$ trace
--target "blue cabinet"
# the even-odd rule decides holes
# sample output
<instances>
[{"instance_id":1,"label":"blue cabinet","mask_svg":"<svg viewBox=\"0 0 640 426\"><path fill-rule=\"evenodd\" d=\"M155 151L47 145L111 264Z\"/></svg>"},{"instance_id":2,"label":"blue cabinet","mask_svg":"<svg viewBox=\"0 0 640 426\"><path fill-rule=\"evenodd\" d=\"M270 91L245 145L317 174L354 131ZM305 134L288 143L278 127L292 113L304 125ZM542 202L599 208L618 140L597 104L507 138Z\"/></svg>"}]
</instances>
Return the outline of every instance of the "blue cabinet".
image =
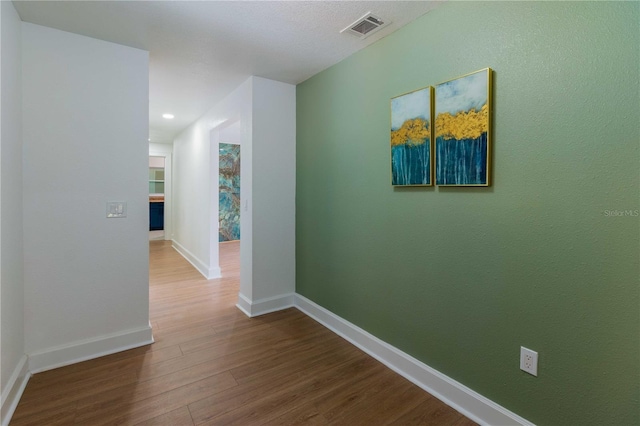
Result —
<instances>
[{"instance_id":1,"label":"blue cabinet","mask_svg":"<svg viewBox=\"0 0 640 426\"><path fill-rule=\"evenodd\" d=\"M150 202L149 212L150 214L150 230L163 230L164 220L164 202Z\"/></svg>"}]
</instances>

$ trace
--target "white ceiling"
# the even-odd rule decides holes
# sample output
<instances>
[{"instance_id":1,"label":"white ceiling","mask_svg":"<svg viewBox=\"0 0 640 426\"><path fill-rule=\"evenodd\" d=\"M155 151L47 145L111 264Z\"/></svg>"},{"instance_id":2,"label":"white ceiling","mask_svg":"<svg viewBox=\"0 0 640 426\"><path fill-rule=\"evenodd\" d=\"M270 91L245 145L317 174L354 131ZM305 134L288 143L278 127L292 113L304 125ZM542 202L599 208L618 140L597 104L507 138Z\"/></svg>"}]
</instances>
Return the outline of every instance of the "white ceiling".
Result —
<instances>
[{"instance_id":1,"label":"white ceiling","mask_svg":"<svg viewBox=\"0 0 640 426\"><path fill-rule=\"evenodd\" d=\"M436 6L435 1L243 1L175 1L13 1L21 20L150 51L150 142L170 143L177 134L231 92L251 75L297 84L412 21ZM369 11L384 19L392 21L391 25L363 40L338 32ZM161 115L169 112L175 115L174 120L164 120Z\"/></svg>"}]
</instances>

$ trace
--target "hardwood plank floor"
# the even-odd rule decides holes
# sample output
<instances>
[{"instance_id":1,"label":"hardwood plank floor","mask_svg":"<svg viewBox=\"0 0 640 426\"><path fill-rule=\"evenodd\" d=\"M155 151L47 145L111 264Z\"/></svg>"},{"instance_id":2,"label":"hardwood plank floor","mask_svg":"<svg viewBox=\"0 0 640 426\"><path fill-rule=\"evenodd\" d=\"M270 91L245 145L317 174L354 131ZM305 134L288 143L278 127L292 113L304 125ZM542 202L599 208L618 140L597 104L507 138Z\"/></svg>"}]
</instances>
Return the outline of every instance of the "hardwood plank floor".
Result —
<instances>
[{"instance_id":1,"label":"hardwood plank floor","mask_svg":"<svg viewBox=\"0 0 640 426\"><path fill-rule=\"evenodd\" d=\"M224 278L207 281L165 241L150 241L150 316L156 343L150 345L37 374L32 377L13 417L11 425L192 425L435 425L470 426L474 423L295 309L290 309L252 319L248 318L235 307L239 285L239 242L221 243L219 256Z\"/></svg>"}]
</instances>

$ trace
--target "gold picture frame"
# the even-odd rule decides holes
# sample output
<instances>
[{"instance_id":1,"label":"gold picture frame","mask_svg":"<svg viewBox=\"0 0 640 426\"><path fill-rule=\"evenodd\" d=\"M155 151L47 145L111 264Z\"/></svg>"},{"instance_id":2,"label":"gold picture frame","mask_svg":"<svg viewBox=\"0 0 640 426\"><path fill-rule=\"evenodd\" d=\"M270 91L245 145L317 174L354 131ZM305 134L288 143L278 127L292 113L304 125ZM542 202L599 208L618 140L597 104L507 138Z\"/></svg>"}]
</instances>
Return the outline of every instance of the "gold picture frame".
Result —
<instances>
[{"instance_id":1,"label":"gold picture frame","mask_svg":"<svg viewBox=\"0 0 640 426\"><path fill-rule=\"evenodd\" d=\"M432 85L391 98L391 131L390 135L391 163L391 183L393 187L412 186L433 186L433 111L434 93Z\"/></svg>"},{"instance_id":2,"label":"gold picture frame","mask_svg":"<svg viewBox=\"0 0 640 426\"><path fill-rule=\"evenodd\" d=\"M440 186L491 186L492 118L492 68L485 68L439 84L435 86L435 118L434 123L435 183Z\"/></svg>"}]
</instances>

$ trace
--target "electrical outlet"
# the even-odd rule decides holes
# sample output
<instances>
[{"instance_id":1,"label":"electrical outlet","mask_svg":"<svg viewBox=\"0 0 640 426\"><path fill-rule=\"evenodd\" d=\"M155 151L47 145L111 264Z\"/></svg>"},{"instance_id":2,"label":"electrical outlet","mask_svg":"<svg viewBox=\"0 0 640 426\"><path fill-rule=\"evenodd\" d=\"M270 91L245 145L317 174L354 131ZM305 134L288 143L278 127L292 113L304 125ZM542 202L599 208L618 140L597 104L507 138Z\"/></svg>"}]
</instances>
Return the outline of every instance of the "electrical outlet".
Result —
<instances>
[{"instance_id":1,"label":"electrical outlet","mask_svg":"<svg viewBox=\"0 0 640 426\"><path fill-rule=\"evenodd\" d=\"M520 369L534 376L537 376L538 362L538 353L525 347L521 347L520 356Z\"/></svg>"}]
</instances>

